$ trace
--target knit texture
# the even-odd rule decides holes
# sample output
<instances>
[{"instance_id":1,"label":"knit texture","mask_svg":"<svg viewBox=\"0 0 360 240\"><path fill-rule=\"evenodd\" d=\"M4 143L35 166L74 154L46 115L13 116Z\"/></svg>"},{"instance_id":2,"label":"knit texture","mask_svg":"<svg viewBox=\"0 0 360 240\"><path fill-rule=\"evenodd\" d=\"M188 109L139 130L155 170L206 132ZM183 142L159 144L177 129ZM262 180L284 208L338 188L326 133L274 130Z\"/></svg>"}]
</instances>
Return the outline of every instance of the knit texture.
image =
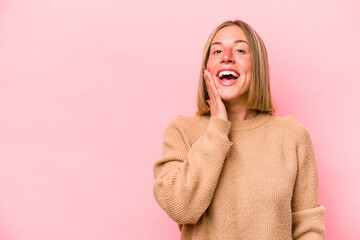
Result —
<instances>
[{"instance_id":1,"label":"knit texture","mask_svg":"<svg viewBox=\"0 0 360 240\"><path fill-rule=\"evenodd\" d=\"M220 118L207 116L189 116L179 115L168 124L165 131L161 158L155 161L153 169L154 177L153 194L160 207L178 224L181 233L181 240L211 240L215 239L224 240L275 240L320 240L325 239L324 213L326 208L318 202L318 175L314 151L308 130L291 115L282 117L266 113L261 113L254 118L242 121L228 121Z\"/></svg>"}]
</instances>

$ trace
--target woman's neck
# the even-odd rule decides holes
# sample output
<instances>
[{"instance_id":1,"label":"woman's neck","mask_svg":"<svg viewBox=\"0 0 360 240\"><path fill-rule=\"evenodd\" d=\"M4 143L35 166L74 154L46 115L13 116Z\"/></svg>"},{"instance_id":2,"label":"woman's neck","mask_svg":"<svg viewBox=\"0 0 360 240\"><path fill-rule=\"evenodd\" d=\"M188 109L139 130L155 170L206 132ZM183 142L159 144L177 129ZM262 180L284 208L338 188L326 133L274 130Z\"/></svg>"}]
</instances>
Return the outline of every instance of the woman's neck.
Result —
<instances>
[{"instance_id":1,"label":"woman's neck","mask_svg":"<svg viewBox=\"0 0 360 240\"><path fill-rule=\"evenodd\" d=\"M225 104L228 118L229 121L239 121L248 120L256 117L259 113L259 110L247 109L245 104L239 104L235 105Z\"/></svg>"}]
</instances>

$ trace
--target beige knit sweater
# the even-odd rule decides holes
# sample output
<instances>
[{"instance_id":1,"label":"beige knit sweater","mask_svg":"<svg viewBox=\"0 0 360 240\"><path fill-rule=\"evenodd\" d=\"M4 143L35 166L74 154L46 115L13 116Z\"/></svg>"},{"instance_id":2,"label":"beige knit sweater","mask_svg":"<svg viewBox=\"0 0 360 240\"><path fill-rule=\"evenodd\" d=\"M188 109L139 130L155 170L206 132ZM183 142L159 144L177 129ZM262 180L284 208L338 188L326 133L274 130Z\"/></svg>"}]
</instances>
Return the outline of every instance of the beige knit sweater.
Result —
<instances>
[{"instance_id":1,"label":"beige knit sweater","mask_svg":"<svg viewBox=\"0 0 360 240\"><path fill-rule=\"evenodd\" d=\"M319 240L325 239L324 213L326 208L318 203L318 175L314 152L308 130L291 115L282 117L261 112L256 118L242 121L227 121L220 118L207 116L189 116L179 115L169 123L165 131L162 153L162 157L155 162L153 170L155 180L153 187L154 198L170 218L177 222L181 233L181 239L222 240L288 240L292 239L303 240Z\"/></svg>"}]
</instances>

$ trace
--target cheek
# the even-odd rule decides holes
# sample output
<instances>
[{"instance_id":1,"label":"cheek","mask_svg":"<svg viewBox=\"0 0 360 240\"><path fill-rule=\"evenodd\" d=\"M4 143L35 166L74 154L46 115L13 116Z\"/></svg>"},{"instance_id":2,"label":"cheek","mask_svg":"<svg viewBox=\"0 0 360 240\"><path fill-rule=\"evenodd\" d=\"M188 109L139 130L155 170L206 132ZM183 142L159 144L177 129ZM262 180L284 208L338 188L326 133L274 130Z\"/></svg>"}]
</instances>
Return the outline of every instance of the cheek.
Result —
<instances>
[{"instance_id":1,"label":"cheek","mask_svg":"<svg viewBox=\"0 0 360 240\"><path fill-rule=\"evenodd\" d=\"M215 66L215 62L213 58L209 58L207 63L207 67L206 68L211 72L212 72Z\"/></svg>"},{"instance_id":2,"label":"cheek","mask_svg":"<svg viewBox=\"0 0 360 240\"><path fill-rule=\"evenodd\" d=\"M249 57L242 57L244 58L239 58L237 61L238 63L244 71L250 71L251 69L251 58Z\"/></svg>"}]
</instances>

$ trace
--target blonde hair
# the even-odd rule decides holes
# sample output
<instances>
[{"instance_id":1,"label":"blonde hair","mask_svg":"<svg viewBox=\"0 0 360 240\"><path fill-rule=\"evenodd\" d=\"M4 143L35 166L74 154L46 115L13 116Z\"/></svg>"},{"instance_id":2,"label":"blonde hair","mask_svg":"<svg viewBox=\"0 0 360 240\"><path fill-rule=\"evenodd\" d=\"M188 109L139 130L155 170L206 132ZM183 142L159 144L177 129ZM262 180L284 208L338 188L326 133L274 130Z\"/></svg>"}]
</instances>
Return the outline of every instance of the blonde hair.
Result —
<instances>
[{"instance_id":1,"label":"blonde hair","mask_svg":"<svg viewBox=\"0 0 360 240\"><path fill-rule=\"evenodd\" d=\"M206 101L209 98L203 73L209 58L209 52L212 40L219 30L225 27L234 25L240 27L244 33L249 43L251 62L251 81L249 90L247 94L247 103L246 105L247 109L252 109L271 114L275 112L271 97L269 69L267 53L265 46L261 38L253 28L242 20L235 20L233 21L227 21L217 26L210 35L205 45L199 80L197 104L198 106L197 115L210 115L210 107Z\"/></svg>"}]
</instances>

